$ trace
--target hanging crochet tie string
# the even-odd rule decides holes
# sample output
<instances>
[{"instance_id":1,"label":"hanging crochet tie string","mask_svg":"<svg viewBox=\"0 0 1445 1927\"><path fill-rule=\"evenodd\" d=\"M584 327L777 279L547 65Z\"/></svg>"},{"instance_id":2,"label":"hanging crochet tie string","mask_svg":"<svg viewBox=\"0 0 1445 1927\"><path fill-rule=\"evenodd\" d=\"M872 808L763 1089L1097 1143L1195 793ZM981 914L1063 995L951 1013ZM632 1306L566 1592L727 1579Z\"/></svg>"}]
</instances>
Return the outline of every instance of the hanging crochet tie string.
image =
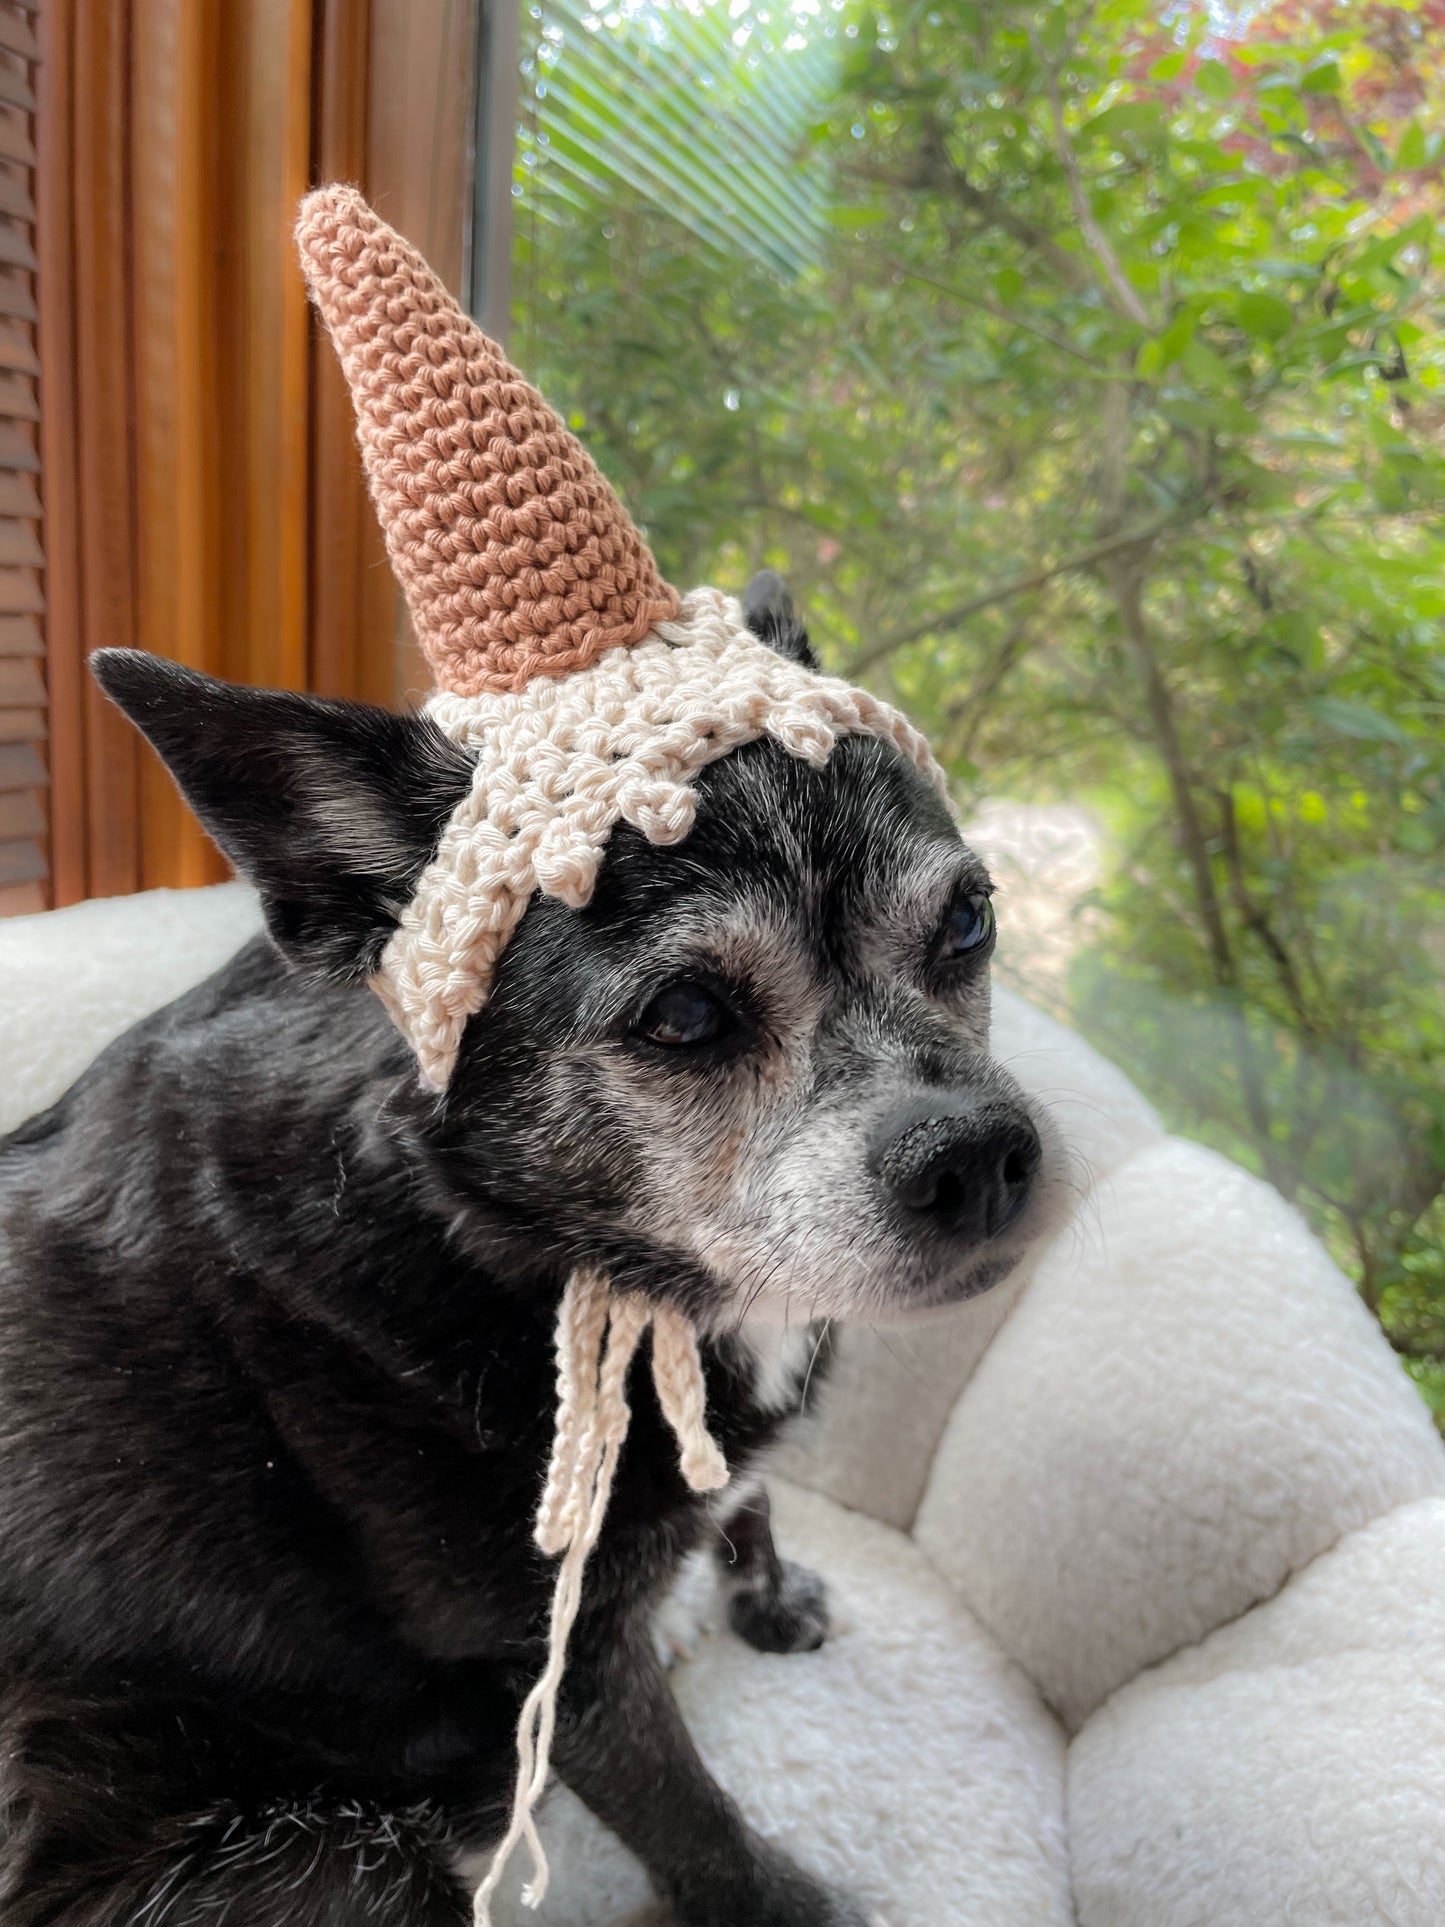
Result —
<instances>
[{"instance_id":1,"label":"hanging crochet tie string","mask_svg":"<svg viewBox=\"0 0 1445 1927\"><path fill-rule=\"evenodd\" d=\"M705 1386L694 1328L681 1313L630 1294L613 1294L602 1274L582 1267L572 1274L561 1302L556 1329L558 1403L550 1466L533 1533L540 1551L559 1558L552 1599L546 1664L523 1704L517 1730L517 1775L510 1823L474 1900L474 1927L491 1927L491 1901L514 1851L525 1841L532 1863L532 1877L523 1894L524 1905L538 1907L547 1891L549 1868L534 1816L546 1785L569 1638L580 1606L586 1563L600 1535L631 1414L626 1395L627 1374L644 1334L651 1328L653 1382L660 1407L677 1439L684 1478L695 1492L712 1492L728 1484L728 1466L705 1424Z\"/></svg>"}]
</instances>

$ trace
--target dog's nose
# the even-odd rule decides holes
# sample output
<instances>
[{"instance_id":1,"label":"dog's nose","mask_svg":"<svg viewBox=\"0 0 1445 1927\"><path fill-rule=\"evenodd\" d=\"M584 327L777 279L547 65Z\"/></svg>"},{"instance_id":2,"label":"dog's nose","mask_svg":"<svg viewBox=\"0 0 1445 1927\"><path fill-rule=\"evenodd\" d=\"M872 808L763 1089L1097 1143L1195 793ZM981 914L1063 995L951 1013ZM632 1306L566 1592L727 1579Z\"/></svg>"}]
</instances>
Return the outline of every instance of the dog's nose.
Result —
<instances>
[{"instance_id":1,"label":"dog's nose","mask_svg":"<svg viewBox=\"0 0 1445 1927\"><path fill-rule=\"evenodd\" d=\"M1022 1214L1043 1150L1033 1122L1016 1106L934 1093L894 1109L873 1136L873 1169L891 1199L918 1223L973 1242L999 1235Z\"/></svg>"}]
</instances>

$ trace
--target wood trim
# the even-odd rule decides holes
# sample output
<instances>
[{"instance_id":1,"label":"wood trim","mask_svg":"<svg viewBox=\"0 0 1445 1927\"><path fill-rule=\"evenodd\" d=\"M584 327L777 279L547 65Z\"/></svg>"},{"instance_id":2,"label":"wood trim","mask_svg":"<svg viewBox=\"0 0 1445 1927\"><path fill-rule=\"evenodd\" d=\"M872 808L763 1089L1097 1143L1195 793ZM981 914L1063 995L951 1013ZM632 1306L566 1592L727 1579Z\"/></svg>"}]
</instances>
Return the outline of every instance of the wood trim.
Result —
<instances>
[{"instance_id":1,"label":"wood trim","mask_svg":"<svg viewBox=\"0 0 1445 1927\"><path fill-rule=\"evenodd\" d=\"M397 600L379 528L368 496L356 443L350 399L330 339L313 314L310 344L311 379L309 604L310 686L320 693L388 704L393 696ZM312 181L365 181L372 25L370 0L317 0L314 60L319 85L311 168Z\"/></svg>"},{"instance_id":2,"label":"wood trim","mask_svg":"<svg viewBox=\"0 0 1445 1927\"><path fill-rule=\"evenodd\" d=\"M73 208L73 0L50 0L40 18L37 194L40 307L38 335L42 412L40 430L45 539L48 560L45 638L49 715L51 889L55 904L67 904L87 895L83 664L84 647L80 613L79 464L76 412L75 278ZM0 647L23 634L27 625L38 635L38 624L24 617L0 623Z\"/></svg>"},{"instance_id":3,"label":"wood trim","mask_svg":"<svg viewBox=\"0 0 1445 1927\"><path fill-rule=\"evenodd\" d=\"M213 879L225 869L149 751L89 683L84 658L99 643L130 643L233 679L391 702L426 685L418 658L402 653L398 597L362 478L349 403L329 346L312 333L291 235L295 205L311 177L352 177L418 239L456 286L467 197L475 0L49 0L38 19L39 170L35 199L41 293L38 354L28 338L36 307L24 258L30 125L19 106L0 97L0 688L15 692L6 714L43 719L30 668L43 641L54 778L50 809L56 899ZM10 821L33 823L37 776L15 768L11 744L0 744L0 786ZM0 72L12 61L3 28L20 17L0 0ZM44 541L28 532L39 496L46 512ZM0 910L27 884L0 883Z\"/></svg>"},{"instance_id":4,"label":"wood trim","mask_svg":"<svg viewBox=\"0 0 1445 1927\"><path fill-rule=\"evenodd\" d=\"M244 297L246 393L249 649L231 673L273 686L303 689L307 679L306 596L307 376L308 350L307 300L292 240L293 212L309 185L311 8L308 0L253 0L250 10L248 154L250 220Z\"/></svg>"},{"instance_id":5,"label":"wood trim","mask_svg":"<svg viewBox=\"0 0 1445 1927\"><path fill-rule=\"evenodd\" d=\"M510 336L511 260L513 225L512 181L520 78L520 29L518 0L479 0L474 88L474 121L471 193L465 236L465 299L468 309L488 334L505 346Z\"/></svg>"},{"instance_id":6,"label":"wood trim","mask_svg":"<svg viewBox=\"0 0 1445 1927\"><path fill-rule=\"evenodd\" d=\"M133 647L136 641L131 394L128 168L131 5L128 0L74 0L74 167L76 370L83 631L87 651L101 643ZM138 741L134 731L87 677L83 695L87 798L87 885L90 895L131 892L140 886Z\"/></svg>"},{"instance_id":7,"label":"wood trim","mask_svg":"<svg viewBox=\"0 0 1445 1927\"><path fill-rule=\"evenodd\" d=\"M43 755L48 731L48 694L42 669L41 618L44 612L43 553L36 526L39 519L36 368L32 321L21 318L3 324L10 355L0 370L0 688L0 741L5 767L0 784L0 889L9 901L15 891L46 887L50 869ZM0 158L0 254L7 305L34 314L35 206L29 162ZM18 155L33 154L31 115L13 109L34 104L31 86L36 48L28 24L8 6L0 6L0 99L12 103L0 109Z\"/></svg>"},{"instance_id":8,"label":"wood trim","mask_svg":"<svg viewBox=\"0 0 1445 1927\"><path fill-rule=\"evenodd\" d=\"M215 77L220 73L219 9L182 0L135 0L132 147L136 417L136 461L138 634L145 647L194 668L212 668L219 658L218 580L219 452L215 407L222 374L215 347L216 152L228 132L214 114ZM141 764L142 884L194 885L223 879L228 868L180 797L160 760L146 753Z\"/></svg>"}]
</instances>

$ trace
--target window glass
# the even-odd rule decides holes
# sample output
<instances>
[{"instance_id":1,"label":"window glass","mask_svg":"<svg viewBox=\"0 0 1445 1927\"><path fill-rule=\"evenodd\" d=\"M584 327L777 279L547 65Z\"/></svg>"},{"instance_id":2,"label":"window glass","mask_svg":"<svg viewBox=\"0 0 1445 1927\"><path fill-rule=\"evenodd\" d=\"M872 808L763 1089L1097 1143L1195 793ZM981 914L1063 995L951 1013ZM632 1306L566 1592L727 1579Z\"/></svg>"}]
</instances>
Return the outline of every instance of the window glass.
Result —
<instances>
[{"instance_id":1,"label":"window glass","mask_svg":"<svg viewBox=\"0 0 1445 1927\"><path fill-rule=\"evenodd\" d=\"M786 573L828 665L895 695L931 732L998 881L1001 972L1120 1062L1177 1128L1262 1172L1303 1210L1349 1272L1438 1414L1445 1414L1445 652L1445 399L1438 248L1445 133L1445 15L1437 5L1295 0L1254 6L931 4L890 11L825 1L625 4L606 12L552 0L524 14L522 124L514 191L515 347L621 487L673 581L738 587L764 563Z\"/></svg>"}]
</instances>

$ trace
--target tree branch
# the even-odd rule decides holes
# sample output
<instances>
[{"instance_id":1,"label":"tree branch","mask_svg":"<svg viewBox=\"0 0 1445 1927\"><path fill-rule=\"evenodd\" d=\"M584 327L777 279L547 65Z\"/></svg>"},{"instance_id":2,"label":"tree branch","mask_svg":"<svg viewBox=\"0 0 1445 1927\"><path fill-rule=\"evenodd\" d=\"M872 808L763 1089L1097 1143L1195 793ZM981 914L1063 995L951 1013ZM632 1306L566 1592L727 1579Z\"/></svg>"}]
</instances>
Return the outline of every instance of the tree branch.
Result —
<instances>
[{"instance_id":1,"label":"tree branch","mask_svg":"<svg viewBox=\"0 0 1445 1927\"><path fill-rule=\"evenodd\" d=\"M1048 92L1054 125L1056 150L1069 189L1071 201L1084 238L1102 273L1104 292L1118 312L1144 330L1153 332L1153 324L1136 291L1126 275L1109 239L1095 219L1067 131L1056 75L1051 72L1048 81Z\"/></svg>"},{"instance_id":2,"label":"tree branch","mask_svg":"<svg viewBox=\"0 0 1445 1927\"><path fill-rule=\"evenodd\" d=\"M941 153L920 158L915 166L901 171L872 167L849 170L872 184L913 192L930 192L949 196L976 218L981 226L1000 229L1037 257L1046 262L1066 287L1079 294L1093 287L1092 276L1078 257L1061 247L1044 229L1023 218L996 195L977 188L960 168Z\"/></svg>"},{"instance_id":3,"label":"tree branch","mask_svg":"<svg viewBox=\"0 0 1445 1927\"><path fill-rule=\"evenodd\" d=\"M949 762L962 758L971 762L974 744L990 703L1025 650L1035 611L1030 610L1014 623L989 662L966 691L950 701L945 712L944 728ZM963 725L957 739L950 734L955 724Z\"/></svg>"},{"instance_id":4,"label":"tree branch","mask_svg":"<svg viewBox=\"0 0 1445 1927\"><path fill-rule=\"evenodd\" d=\"M931 288L962 305L978 308L1008 325L1015 326L1052 346L1055 350L1080 361L1097 376L1115 380L1106 368L1066 338L979 293L971 293L955 288L891 258L888 264L896 273Z\"/></svg>"},{"instance_id":5,"label":"tree branch","mask_svg":"<svg viewBox=\"0 0 1445 1927\"><path fill-rule=\"evenodd\" d=\"M1117 558L1109 572L1124 638L1136 663L1155 741L1172 794L1179 837L1191 874L1213 975L1219 988L1229 996L1238 991L1238 971L1212 870L1209 849L1174 714L1172 697L1156 655L1142 604L1142 582L1138 567ZM1301 1176L1281 1156L1273 1139L1268 1101L1244 1012L1231 1001L1229 1015L1235 1059L1245 1106L1267 1176L1287 1199L1296 1194Z\"/></svg>"},{"instance_id":6,"label":"tree branch","mask_svg":"<svg viewBox=\"0 0 1445 1927\"><path fill-rule=\"evenodd\" d=\"M847 664L843 672L852 678L897 650L941 630L950 629L980 611L1042 587L1062 574L1085 571L1127 549L1148 544L1184 512L1178 507L1172 507L1136 525L1114 533L1056 562L983 592L864 649Z\"/></svg>"},{"instance_id":7,"label":"tree branch","mask_svg":"<svg viewBox=\"0 0 1445 1927\"><path fill-rule=\"evenodd\" d=\"M1237 973L1210 862L1207 842L1174 716L1172 698L1155 653L1142 608L1142 584L1137 570L1120 564L1110 572L1121 628L1139 673L1154 736L1172 792L1185 855L1190 867L1215 979L1221 987L1232 987Z\"/></svg>"},{"instance_id":8,"label":"tree branch","mask_svg":"<svg viewBox=\"0 0 1445 1927\"><path fill-rule=\"evenodd\" d=\"M1223 835L1223 845L1232 898L1239 917L1256 936L1270 957L1303 1036L1312 1039L1317 1035L1316 1027L1307 1007L1298 974L1290 957L1267 915L1247 887L1232 795L1227 789L1216 792Z\"/></svg>"}]
</instances>

